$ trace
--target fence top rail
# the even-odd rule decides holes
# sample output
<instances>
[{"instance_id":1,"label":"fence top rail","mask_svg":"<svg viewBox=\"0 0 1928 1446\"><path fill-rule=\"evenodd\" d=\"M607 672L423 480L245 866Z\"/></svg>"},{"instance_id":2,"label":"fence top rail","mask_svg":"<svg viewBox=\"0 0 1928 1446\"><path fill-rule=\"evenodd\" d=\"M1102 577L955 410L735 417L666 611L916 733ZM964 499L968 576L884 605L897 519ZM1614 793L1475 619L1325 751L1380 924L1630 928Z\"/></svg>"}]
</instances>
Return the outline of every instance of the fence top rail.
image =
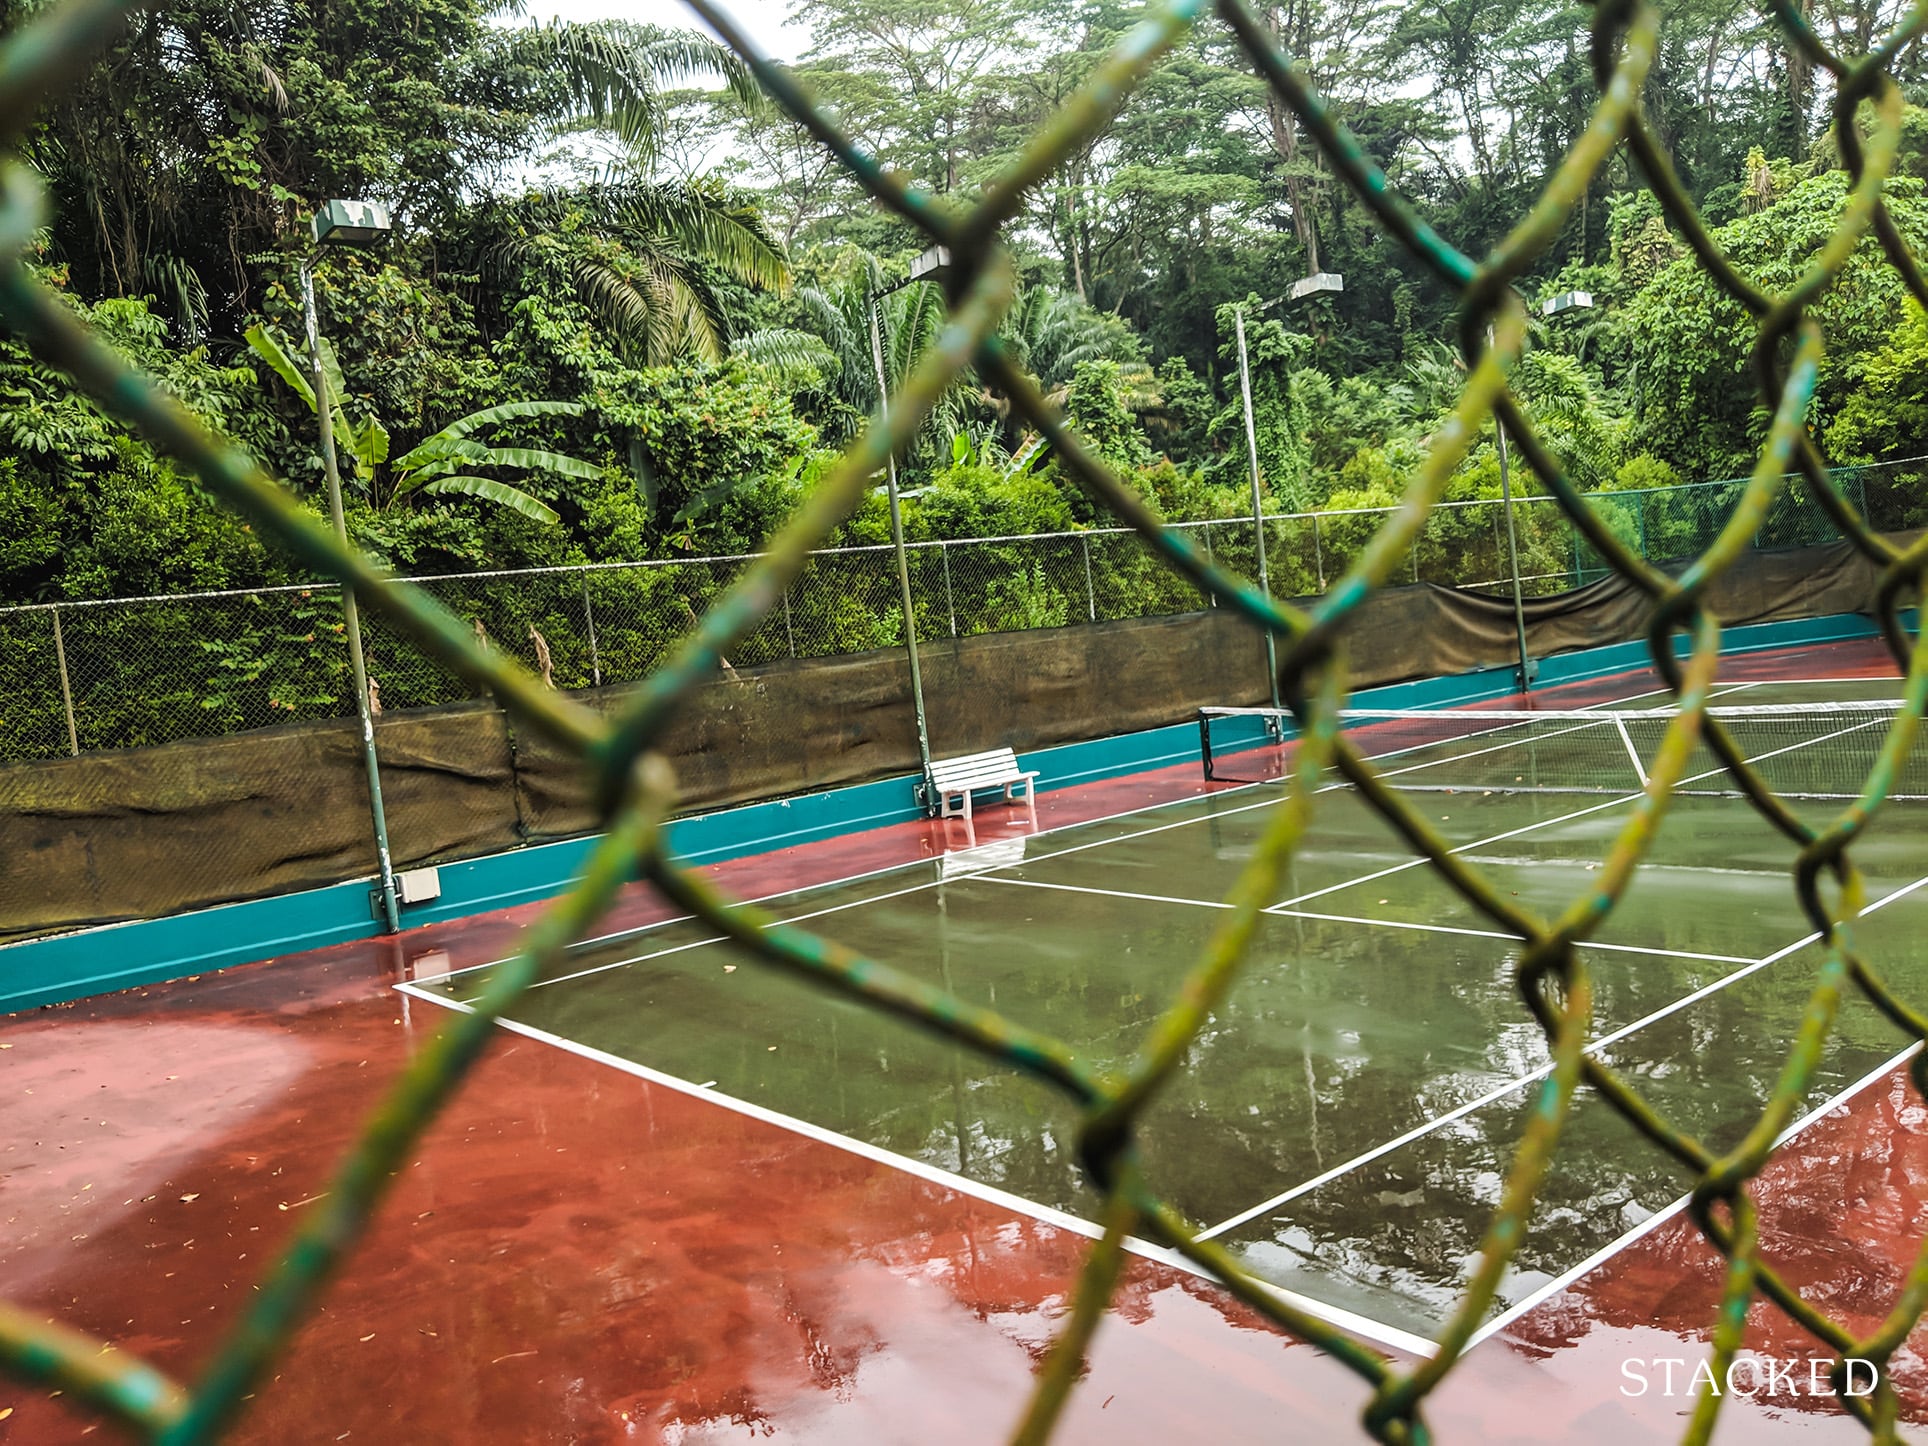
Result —
<instances>
[{"instance_id":1,"label":"fence top rail","mask_svg":"<svg viewBox=\"0 0 1928 1446\"><path fill-rule=\"evenodd\" d=\"M339 593L341 584L329 579L221 590L0 604L0 617L123 606L200 603L298 593ZM495 581L546 576L579 576L676 567L755 563L761 552L688 557L624 560L452 573L398 575L416 584ZM1105 527L1046 533L1004 534L966 538L906 541L906 551L1049 542L1139 535L1129 527ZM1591 493L1589 499L1613 500L1741 486L1747 479L1737 478ZM1383 516L1398 510L1392 506L1261 513L1263 522L1317 521L1321 518ZM1928 455L1831 469L1830 477L1854 477L1883 469L1928 463ZM892 544L878 543L812 550L810 558L856 557L891 553ZM1175 532L1251 523L1249 514L1166 524ZM1435 509L1504 506L1503 498L1440 500ZM1516 505L1558 501L1544 493L1515 497Z\"/></svg>"}]
</instances>

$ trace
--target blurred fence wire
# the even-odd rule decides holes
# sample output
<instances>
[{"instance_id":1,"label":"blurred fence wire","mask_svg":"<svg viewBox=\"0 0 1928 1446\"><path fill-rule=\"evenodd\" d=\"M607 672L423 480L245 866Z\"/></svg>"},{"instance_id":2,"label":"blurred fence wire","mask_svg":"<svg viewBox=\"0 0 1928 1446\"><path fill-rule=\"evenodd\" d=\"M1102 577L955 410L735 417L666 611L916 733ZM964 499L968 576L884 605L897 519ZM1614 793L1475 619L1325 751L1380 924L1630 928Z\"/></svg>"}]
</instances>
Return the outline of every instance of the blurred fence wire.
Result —
<instances>
[{"instance_id":1,"label":"blurred fence wire","mask_svg":"<svg viewBox=\"0 0 1928 1446\"><path fill-rule=\"evenodd\" d=\"M160 1442L209 1440L274 1383L272 1367L417 1140L493 1035L496 1021L639 876L754 959L1003 1063L1054 1088L1069 1115L1102 1224L1016 1432L1021 1442L1044 1440L1076 1385L1133 1237L1173 1250L1278 1327L1315 1344L1360 1380L1363 1427L1382 1442L1428 1442L1426 1403L1494 1312L1498 1287L1530 1231L1541 1189L1581 1084L1693 1180L1688 1216L1728 1264L1709 1343L1709 1381L1726 1380L1757 1305L1782 1311L1834 1353L1837 1400L1879 1440L1894 1440L1900 1402L1889 1374L1928 1304L1928 1245L1872 1306L1881 1319L1859 1332L1804 1294L1762 1251L1753 1187L1807 1096L1843 998L1859 993L1906 1039L1928 1042L1928 1014L1890 990L1851 927L1865 892L1852 852L1890 791L1928 704L1928 654L1902 622L1919 595L1928 539L1897 544L1871 528L1865 508L1832 483L1807 426L1824 340L1809 310L1860 246L1879 247L1918 303L1928 304L1928 281L1881 198L1902 134L1902 96L1890 69L1928 22L1919 5L1860 56L1837 55L1795 5L1770 9L1788 44L1833 85L1833 134L1851 183L1835 227L1785 294L1767 295L1729 261L1677 178L1640 102L1659 44L1661 13L1643 0L1617 0L1580 13L1598 101L1543 189L1486 258L1469 257L1419 217L1245 0L1158 3L988 184L961 203L910 187L861 148L785 69L756 58L736 23L710 0L690 6L747 59L761 87L885 208L951 254L946 325L885 408L758 557L686 596L695 625L608 715L591 711L533 674L444 605L470 583L411 586L385 577L153 383L134 374L34 280L21 258L41 218L37 181L9 161L0 205L0 318L113 413L193 468L207 489L310 570L349 585L390 650L403 638L468 688L492 693L528 732L582 762L606 823L577 884L550 907L464 1012L407 1061L393 1090L244 1305L211 1362L184 1384L135 1355L25 1309L0 1304L0 1366ZM672 769L651 747L723 656L782 637L783 601L814 568L841 569L811 555L946 390L971 368L1009 397L1022 423L1050 438L1061 467L1195 589L1276 637L1280 688L1301 727L1289 783L1198 959L1173 969L1166 1008L1116 1070L1099 1070L1061 1041L880 961L731 901L667 856L662 828L678 796ZM1304 606L1279 602L1244 580L1233 540L1164 526L1138 493L1090 454L996 339L1015 294L1015 265L1000 240L1030 192L1101 136L1153 63L1209 10L1382 230L1458 299L1465 387L1398 509L1314 560L1330 587ZM1190 1058L1301 842L1333 765L1457 897L1520 943L1512 972L1523 1012L1544 1032L1552 1059L1454 1303L1427 1359L1392 1362L1263 1284L1169 1205L1135 1143L1135 1124ZM1454 847L1341 735L1346 629L1370 593L1424 563L1425 537L1450 478L1496 415L1541 488L1608 569L1646 601L1652 658L1678 710L1600 866L1553 918L1533 913ZM1512 285L1547 252L1603 167L1624 151L1702 267L1754 322L1753 378L1769 424L1754 473L1685 569L1659 568L1631 540L1668 527L1643 509L1608 518L1576 487L1507 383L1526 341L1526 309ZM1778 838L1821 961L1802 1011L1786 1020L1787 1058L1748 1132L1719 1154L1671 1121L1594 1048L1591 975L1579 946L1610 917L1662 825L1674 789L1703 742L1744 788L1766 838ZM1722 637L1706 591L1757 539L1790 493L1832 523L1879 572L1876 621L1905 678L1903 702L1859 800L1823 826L1803 821L1760 779L1708 706ZM16 144L44 96L88 65L130 0L72 0L43 10L0 51L0 149ZM974 575L1018 615L1050 621L1073 603L1045 601L1038 581L1083 566L1076 537L1039 552L1021 588L1008 568ZM236 624L279 648L325 639L334 619L315 593L304 621L235 601ZM44 690L66 647L64 615L20 648ZM1707 1441L1725 1401L1717 1388L1696 1397L1684 1436ZM1848 1390L1847 1357L1874 1363L1879 1383L1865 1396ZM297 669L290 707L326 692L327 679ZM236 694L233 717L279 703ZM1928 1053L1915 1051L1913 1086L1928 1089ZM554 583L530 607L570 607ZM1098 610L1095 558L1087 612Z\"/></svg>"},{"instance_id":2,"label":"blurred fence wire","mask_svg":"<svg viewBox=\"0 0 1928 1446\"><path fill-rule=\"evenodd\" d=\"M354 713L338 585L312 585L0 607L0 765L201 737ZM572 690L641 681L663 664L696 621L757 558L736 556L455 574L414 579L487 644L539 670L545 650L552 686ZM1129 528L1097 528L1078 532L909 543L906 551L919 641L1177 614L1216 603L1153 556ZM728 653L733 667L865 652L903 643L902 604L888 545L814 550L775 608ZM1587 504L1636 556L1661 565L1694 558L1732 514L1746 487L1743 480L1588 495ZM1498 592L1511 588L1502 503L1482 500L1438 504L1389 580ZM1267 515L1265 525L1272 591L1287 598L1319 595L1355 562L1392 509ZM1526 595L1555 594L1609 577L1612 569L1550 496L1528 496L1514 503ZM383 711L439 706L475 692L395 626L376 618L364 630L369 673ZM1830 481L1877 531L1901 531L1928 519L1928 460L1835 470ZM1791 549L1840 540L1839 528L1800 488L1783 489L1752 540L1758 551ZM1235 518L1172 525L1225 567L1255 571L1252 521Z\"/></svg>"}]
</instances>

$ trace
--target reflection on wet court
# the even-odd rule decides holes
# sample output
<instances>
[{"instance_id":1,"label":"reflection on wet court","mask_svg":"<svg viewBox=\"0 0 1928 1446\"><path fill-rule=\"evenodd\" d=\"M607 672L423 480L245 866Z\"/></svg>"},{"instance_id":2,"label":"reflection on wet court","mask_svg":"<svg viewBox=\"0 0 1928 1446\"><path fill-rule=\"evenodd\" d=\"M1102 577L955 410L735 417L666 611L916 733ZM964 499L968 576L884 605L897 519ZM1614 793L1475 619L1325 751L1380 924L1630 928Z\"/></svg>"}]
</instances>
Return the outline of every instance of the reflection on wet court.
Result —
<instances>
[{"instance_id":1,"label":"reflection on wet court","mask_svg":"<svg viewBox=\"0 0 1928 1446\"><path fill-rule=\"evenodd\" d=\"M1268 1281L1399 1334L1436 1334L1489 1218L1549 1054L1513 983L1512 941L1479 916L1348 790L1322 793L1311 832L1276 893L1237 984L1139 1129L1146 1169L1170 1201ZM1052 1093L1005 1068L760 966L691 923L671 923L586 946L514 1007L514 1025L1006 1193L1042 1211L1092 1218L1067 1108ZM1206 943L1280 793L1260 784L979 848L769 900L771 912L1071 1043L1095 1066L1123 1066ZM1821 962L1788 880L1795 852L1736 798L1679 797L1627 896L1583 952L1595 987L1594 1047L1671 1119L1716 1150L1738 1141L1772 1089ZM1676 1205L1688 1178L1583 1091L1495 1313L1523 1303ZM1512 792L1482 776L1473 788L1408 795L1422 814L1511 899L1545 917L1585 891L1633 804L1632 791ZM1866 953L1902 992L1928 985L1919 938L1928 906L1928 806L1891 805L1856 852L1870 903L1856 934ZM1896 1057L1905 1041L1858 998L1846 1005L1807 1102L1819 1107ZM410 990L445 1001L473 997L484 977L474 970ZM1747 703L1797 704L1822 690L1784 682L1745 690ZM1894 697L1897 682L1824 685L1834 699ZM1776 759L1797 785L1803 742ZM1572 769L1555 744L1535 762ZM1842 804L1803 803L1815 819ZM1382 766L1432 757L1415 748Z\"/></svg>"}]
</instances>

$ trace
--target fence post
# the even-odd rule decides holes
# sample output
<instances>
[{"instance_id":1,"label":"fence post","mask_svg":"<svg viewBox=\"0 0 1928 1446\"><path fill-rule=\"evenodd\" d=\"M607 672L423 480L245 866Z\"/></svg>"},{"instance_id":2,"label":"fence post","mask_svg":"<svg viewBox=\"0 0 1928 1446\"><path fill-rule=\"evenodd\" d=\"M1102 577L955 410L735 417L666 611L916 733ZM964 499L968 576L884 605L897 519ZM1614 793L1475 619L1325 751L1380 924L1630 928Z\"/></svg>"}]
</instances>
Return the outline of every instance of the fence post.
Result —
<instances>
[{"instance_id":1,"label":"fence post","mask_svg":"<svg viewBox=\"0 0 1928 1446\"><path fill-rule=\"evenodd\" d=\"M1096 622L1095 595L1090 546L1088 535L1081 535L1085 576L1087 584L1088 606L1089 621Z\"/></svg>"},{"instance_id":2,"label":"fence post","mask_svg":"<svg viewBox=\"0 0 1928 1446\"><path fill-rule=\"evenodd\" d=\"M783 613L787 645L790 657L794 659L798 656L794 634L791 597L792 587L786 586L782 598Z\"/></svg>"},{"instance_id":3,"label":"fence post","mask_svg":"<svg viewBox=\"0 0 1928 1446\"><path fill-rule=\"evenodd\" d=\"M958 637L956 610L951 578L951 569L949 560L950 540L940 541L939 546L950 627L950 634L954 640Z\"/></svg>"},{"instance_id":4,"label":"fence post","mask_svg":"<svg viewBox=\"0 0 1928 1446\"><path fill-rule=\"evenodd\" d=\"M582 598L584 605L588 639L592 660L592 676L594 685L600 687L602 682L600 667L599 650L590 593L587 584L587 573L582 576Z\"/></svg>"},{"instance_id":5,"label":"fence post","mask_svg":"<svg viewBox=\"0 0 1928 1446\"><path fill-rule=\"evenodd\" d=\"M1204 540L1208 563L1215 565L1215 559L1212 544L1212 523L1208 520L1204 525ZM1209 595L1209 605L1215 609L1218 605L1218 601L1215 589Z\"/></svg>"},{"instance_id":6,"label":"fence post","mask_svg":"<svg viewBox=\"0 0 1928 1446\"><path fill-rule=\"evenodd\" d=\"M65 720L71 755L77 757L79 753L75 712L68 666L64 646L64 639L58 607L50 608Z\"/></svg>"},{"instance_id":7,"label":"fence post","mask_svg":"<svg viewBox=\"0 0 1928 1446\"><path fill-rule=\"evenodd\" d=\"M1647 495L1643 492L1638 499L1638 536L1640 556L1643 561L1650 560L1648 554L1647 513Z\"/></svg>"},{"instance_id":8,"label":"fence post","mask_svg":"<svg viewBox=\"0 0 1928 1446\"><path fill-rule=\"evenodd\" d=\"M1327 589L1326 579L1323 564L1322 544L1318 512L1313 512L1311 516L1313 542L1315 558L1315 569L1319 592L1323 595Z\"/></svg>"}]
</instances>

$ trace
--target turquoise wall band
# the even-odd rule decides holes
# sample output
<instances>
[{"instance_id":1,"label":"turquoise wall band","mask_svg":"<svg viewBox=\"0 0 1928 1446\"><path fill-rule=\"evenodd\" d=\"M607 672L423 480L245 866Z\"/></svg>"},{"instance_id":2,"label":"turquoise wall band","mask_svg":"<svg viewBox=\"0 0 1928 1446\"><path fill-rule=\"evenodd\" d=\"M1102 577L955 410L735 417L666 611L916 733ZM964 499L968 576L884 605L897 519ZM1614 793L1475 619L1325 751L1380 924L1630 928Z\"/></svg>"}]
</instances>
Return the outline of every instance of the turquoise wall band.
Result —
<instances>
[{"instance_id":1,"label":"turquoise wall band","mask_svg":"<svg viewBox=\"0 0 1928 1446\"><path fill-rule=\"evenodd\" d=\"M162 918L96 927L0 947L0 1013L82 998L380 935L382 927L370 908L372 881L367 879ZM678 819L669 828L670 848L688 863L713 864L921 818L907 775ZM403 911L404 928L458 919L552 897L573 879L591 845L588 839L573 839L440 866L441 898ZM1034 750L1021 756L1024 767L1039 771L1038 789L1050 791L1199 760L1197 725L1190 721L1146 731ZM1515 689L1516 669L1509 665L1362 690L1352 700L1362 708L1443 708L1509 696ZM1727 629L1723 653L1730 655L1875 636L1870 619L1849 614ZM1543 688L1638 669L1648 659L1644 643L1623 643L1542 659L1537 683ZM1251 743L1263 733L1255 719Z\"/></svg>"}]
</instances>

